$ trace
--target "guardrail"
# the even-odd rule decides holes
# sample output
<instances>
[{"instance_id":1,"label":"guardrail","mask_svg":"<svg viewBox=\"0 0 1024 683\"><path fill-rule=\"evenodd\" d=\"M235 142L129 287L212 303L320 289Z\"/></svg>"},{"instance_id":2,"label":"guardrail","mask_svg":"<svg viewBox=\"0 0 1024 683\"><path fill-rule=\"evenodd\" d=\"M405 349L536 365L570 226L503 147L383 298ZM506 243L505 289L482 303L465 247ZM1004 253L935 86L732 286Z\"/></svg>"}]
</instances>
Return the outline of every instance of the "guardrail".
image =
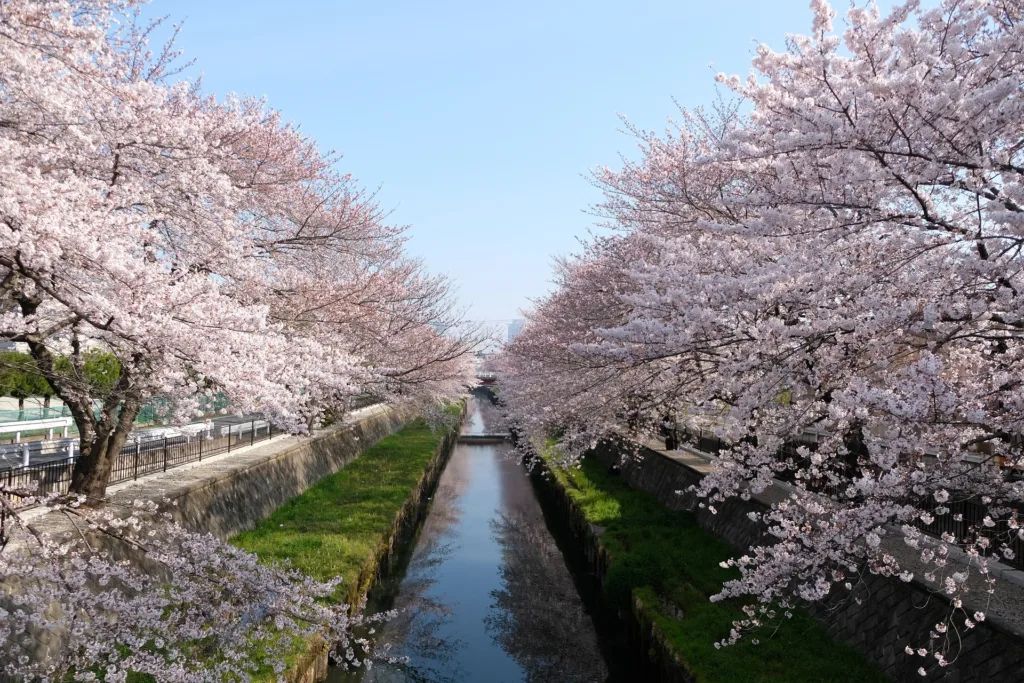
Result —
<instances>
[{"instance_id":1,"label":"guardrail","mask_svg":"<svg viewBox=\"0 0 1024 683\"><path fill-rule=\"evenodd\" d=\"M191 434L184 434L140 441L126 445L115 458L109 484L120 483L194 462L270 439L274 436L273 427L267 420L253 420L248 423L217 426ZM0 481L10 488L28 487L35 482L37 494L64 493L68 491L76 457L72 456L45 463L0 470ZM20 506L14 501L15 508Z\"/></svg>"},{"instance_id":2,"label":"guardrail","mask_svg":"<svg viewBox=\"0 0 1024 683\"><path fill-rule=\"evenodd\" d=\"M20 444L22 432L47 432L48 439L52 439L55 430L60 430L64 438L68 437L69 430L73 423L72 417L55 417L35 420L8 422L0 422L0 435L14 434L15 442Z\"/></svg>"}]
</instances>

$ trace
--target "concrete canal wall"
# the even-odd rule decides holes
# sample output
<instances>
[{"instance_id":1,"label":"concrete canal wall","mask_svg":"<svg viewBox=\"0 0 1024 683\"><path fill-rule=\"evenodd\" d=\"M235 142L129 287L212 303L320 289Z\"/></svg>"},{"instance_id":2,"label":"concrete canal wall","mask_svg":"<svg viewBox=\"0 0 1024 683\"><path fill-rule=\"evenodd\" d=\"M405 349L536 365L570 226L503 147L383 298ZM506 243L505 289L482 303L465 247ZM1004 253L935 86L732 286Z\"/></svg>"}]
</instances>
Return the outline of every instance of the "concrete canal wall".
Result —
<instances>
[{"instance_id":1,"label":"concrete canal wall","mask_svg":"<svg viewBox=\"0 0 1024 683\"><path fill-rule=\"evenodd\" d=\"M227 455L192 468L182 468L120 490L114 488L113 501L130 503L134 499L169 500L172 505L166 506L183 526L197 532L210 532L223 540L252 528L286 501L300 494L322 478L338 471L365 450L399 429L415 417L412 413L383 406L375 406L364 410L352 421L322 430L308 437L285 437L244 453Z\"/></svg>"},{"instance_id":2,"label":"concrete canal wall","mask_svg":"<svg viewBox=\"0 0 1024 683\"><path fill-rule=\"evenodd\" d=\"M538 458L530 464L531 479L546 514L558 528L558 533L569 545L565 552L584 564L579 570L584 588L590 595L595 622L607 640L638 681L650 683L693 683L693 679L683 661L667 642L664 635L648 614L645 605L634 596L628 609L614 609L601 597L612 558L600 539L604 529L589 522L582 511L542 460Z\"/></svg>"},{"instance_id":3,"label":"concrete canal wall","mask_svg":"<svg viewBox=\"0 0 1024 683\"><path fill-rule=\"evenodd\" d=\"M807 605L811 614L823 622L832 638L856 647L888 676L897 681L942 681L946 683L1021 683L1024 679L1024 637L1015 624L994 617L962 635L962 650L951 666L925 678L916 673L919 666L933 664L905 654L904 646L918 647L928 642L930 632L949 610L949 603L939 594L930 593L924 585L868 574L852 596L838 596L829 602ZM651 494L671 509L693 511L700 525L744 553L750 546L767 542L763 524L750 520L748 513L765 511L767 501L731 499L718 507L717 515L698 507L697 497L686 489L702 480L700 460L676 451L665 453L627 443L605 442L592 453L606 468L616 467L620 477L633 487ZM653 646L657 646L657 634L648 634ZM636 606L640 619L643 606ZM660 680L678 680L670 675ZM662 662L672 670L669 660Z\"/></svg>"}]
</instances>

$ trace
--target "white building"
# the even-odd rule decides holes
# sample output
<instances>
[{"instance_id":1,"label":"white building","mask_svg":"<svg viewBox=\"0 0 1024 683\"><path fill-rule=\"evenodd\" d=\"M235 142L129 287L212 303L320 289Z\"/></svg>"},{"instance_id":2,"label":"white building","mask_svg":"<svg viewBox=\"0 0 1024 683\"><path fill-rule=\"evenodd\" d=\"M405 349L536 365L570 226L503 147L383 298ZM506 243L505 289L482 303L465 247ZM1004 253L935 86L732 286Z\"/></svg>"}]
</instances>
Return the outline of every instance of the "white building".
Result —
<instances>
[{"instance_id":1,"label":"white building","mask_svg":"<svg viewBox=\"0 0 1024 683\"><path fill-rule=\"evenodd\" d=\"M507 343L511 343L514 339L522 330L525 324L525 320L521 319L517 319L509 322L507 328Z\"/></svg>"}]
</instances>

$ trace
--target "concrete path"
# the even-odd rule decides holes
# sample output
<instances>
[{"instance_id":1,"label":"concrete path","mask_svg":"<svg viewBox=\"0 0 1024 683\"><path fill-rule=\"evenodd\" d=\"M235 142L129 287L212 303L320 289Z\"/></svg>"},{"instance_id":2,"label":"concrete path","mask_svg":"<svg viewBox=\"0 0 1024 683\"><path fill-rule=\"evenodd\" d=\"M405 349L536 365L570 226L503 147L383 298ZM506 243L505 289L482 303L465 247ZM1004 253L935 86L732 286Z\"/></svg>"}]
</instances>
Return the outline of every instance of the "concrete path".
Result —
<instances>
[{"instance_id":1,"label":"concrete path","mask_svg":"<svg viewBox=\"0 0 1024 683\"><path fill-rule=\"evenodd\" d=\"M289 450L302 443L316 440L320 435L319 431L310 435L298 436L283 434L250 446L237 447L228 452L208 457L200 461L185 464L167 471L142 476L137 479L110 485L107 490L108 497L114 502L127 505L136 499L161 501L170 491L197 484L204 481L214 481L230 473ZM339 425L343 426L353 424L373 415L389 410L382 404L375 404L349 413ZM46 513L45 509L34 508L21 513L22 519L31 522Z\"/></svg>"}]
</instances>

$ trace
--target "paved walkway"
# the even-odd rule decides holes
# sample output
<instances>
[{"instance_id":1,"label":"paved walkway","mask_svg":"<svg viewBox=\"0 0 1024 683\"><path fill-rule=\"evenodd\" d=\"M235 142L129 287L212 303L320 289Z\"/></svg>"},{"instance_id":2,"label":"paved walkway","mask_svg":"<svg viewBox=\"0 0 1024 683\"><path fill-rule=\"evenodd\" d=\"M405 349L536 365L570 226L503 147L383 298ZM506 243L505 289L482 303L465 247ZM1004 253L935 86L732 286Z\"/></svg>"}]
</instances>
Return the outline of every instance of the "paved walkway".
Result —
<instances>
[{"instance_id":1,"label":"paved walkway","mask_svg":"<svg viewBox=\"0 0 1024 683\"><path fill-rule=\"evenodd\" d=\"M129 505L135 500L147 500L160 501L171 491L205 482L212 482L231 475L235 471L245 468L276 454L285 452L304 442L315 440L322 433L317 432L304 436L280 435L253 445L235 448L230 451L176 467L165 472L159 472L109 486L106 494L112 502ZM357 422L376 413L388 410L383 404L376 404L350 412L337 427L332 425L331 429ZM48 511L44 508L34 508L21 513L22 519L30 522L38 519Z\"/></svg>"}]
</instances>

